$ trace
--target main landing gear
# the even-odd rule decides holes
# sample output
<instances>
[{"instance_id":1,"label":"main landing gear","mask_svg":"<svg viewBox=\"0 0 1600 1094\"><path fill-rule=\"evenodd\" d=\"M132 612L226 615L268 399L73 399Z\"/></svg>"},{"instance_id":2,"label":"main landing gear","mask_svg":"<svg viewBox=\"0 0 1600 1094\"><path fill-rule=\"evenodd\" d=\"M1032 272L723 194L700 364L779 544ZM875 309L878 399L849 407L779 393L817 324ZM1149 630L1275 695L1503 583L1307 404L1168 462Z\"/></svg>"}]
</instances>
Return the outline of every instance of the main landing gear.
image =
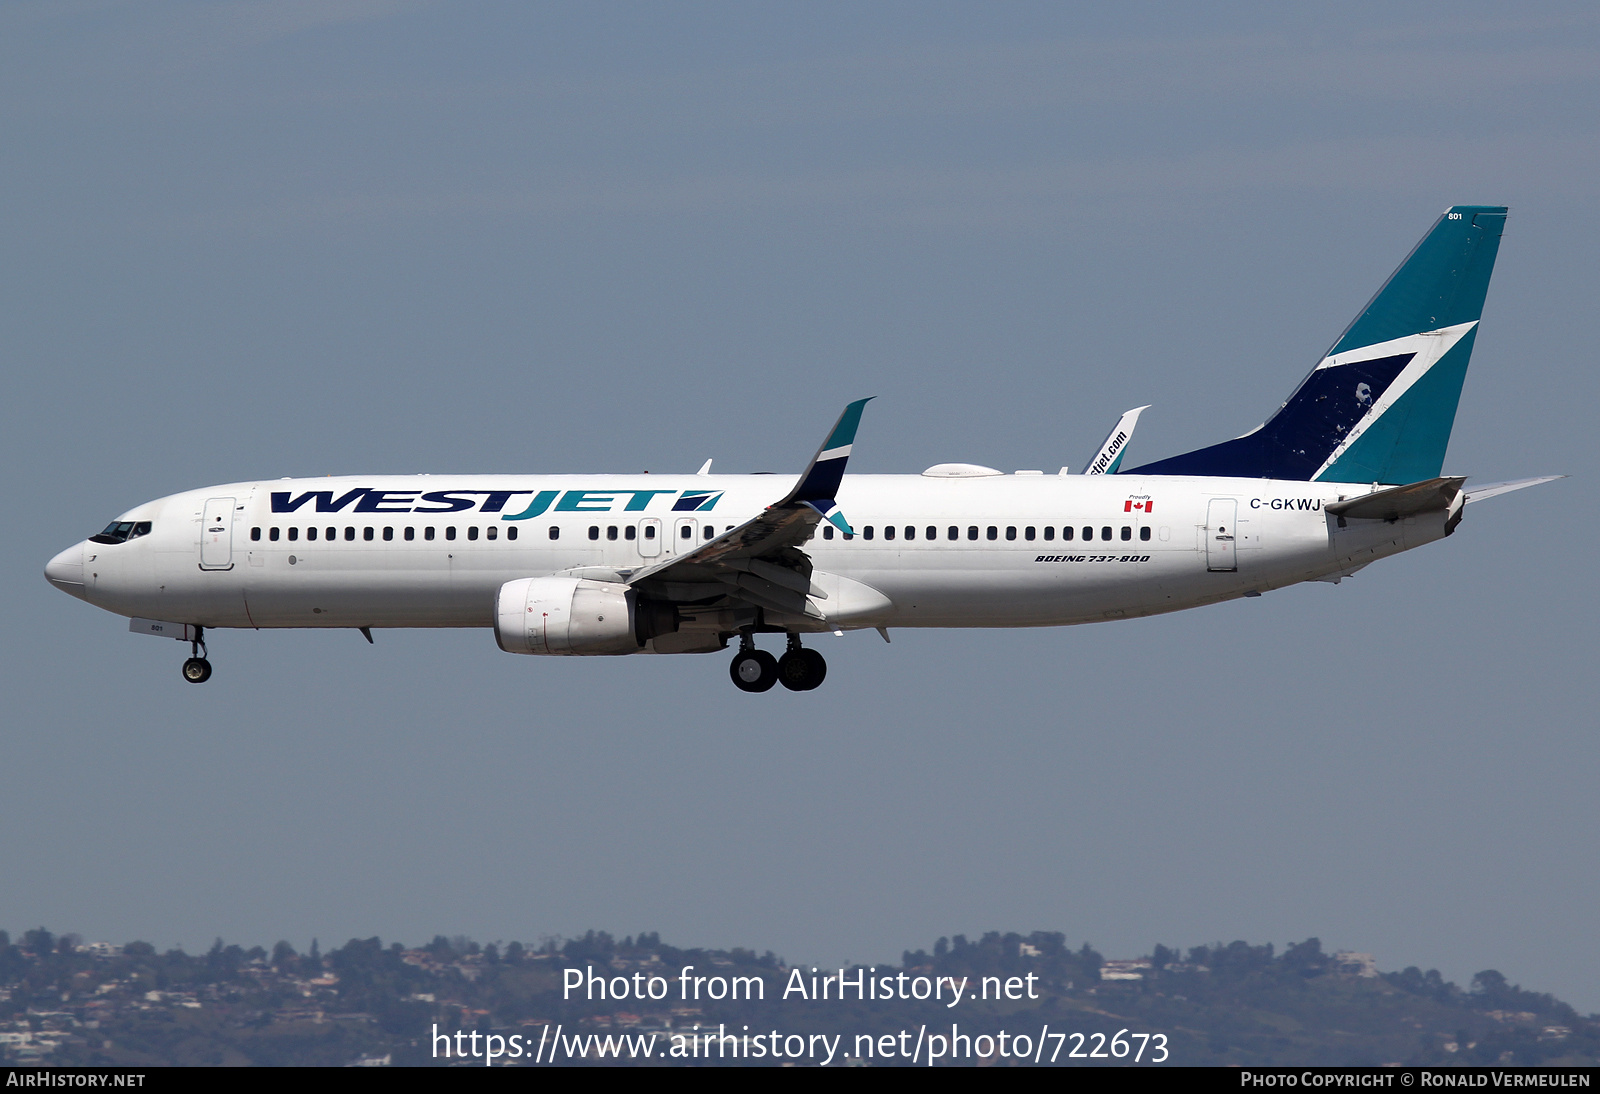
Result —
<instances>
[{"instance_id":1,"label":"main landing gear","mask_svg":"<svg viewBox=\"0 0 1600 1094\"><path fill-rule=\"evenodd\" d=\"M775 658L770 654L755 647L752 635L746 633L741 635L740 648L730 666L730 675L736 687L745 692L766 692L778 682L791 691L810 691L820 686L826 676L827 668L824 658L815 650L802 647L798 635L788 635L788 646L782 658Z\"/></svg>"},{"instance_id":2,"label":"main landing gear","mask_svg":"<svg viewBox=\"0 0 1600 1094\"><path fill-rule=\"evenodd\" d=\"M185 681L196 684L204 683L211 677L212 671L211 665L205 655L204 627L196 626L194 639L191 643L191 657L184 662L181 671Z\"/></svg>"}]
</instances>

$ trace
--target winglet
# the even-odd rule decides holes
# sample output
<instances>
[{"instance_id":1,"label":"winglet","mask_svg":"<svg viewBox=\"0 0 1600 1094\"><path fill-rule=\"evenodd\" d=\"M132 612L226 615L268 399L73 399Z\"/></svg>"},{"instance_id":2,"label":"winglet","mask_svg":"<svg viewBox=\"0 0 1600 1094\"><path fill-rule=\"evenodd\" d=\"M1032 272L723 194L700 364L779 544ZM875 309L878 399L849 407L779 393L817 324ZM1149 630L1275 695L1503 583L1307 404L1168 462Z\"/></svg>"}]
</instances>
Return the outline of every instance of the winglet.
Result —
<instances>
[{"instance_id":1,"label":"winglet","mask_svg":"<svg viewBox=\"0 0 1600 1094\"><path fill-rule=\"evenodd\" d=\"M871 397L849 403L801 476L794 490L773 508L802 504L811 508L847 535L854 535L853 530L837 507L835 496L840 486L865 404L871 401Z\"/></svg>"},{"instance_id":2,"label":"winglet","mask_svg":"<svg viewBox=\"0 0 1600 1094\"><path fill-rule=\"evenodd\" d=\"M1088 463L1083 473L1087 475L1116 474L1142 411L1149 408L1148 404L1130 410L1124 413L1108 434L1096 454Z\"/></svg>"},{"instance_id":3,"label":"winglet","mask_svg":"<svg viewBox=\"0 0 1600 1094\"><path fill-rule=\"evenodd\" d=\"M798 502L832 500L838 491L865 405L872 397L849 403L808 466L787 501Z\"/></svg>"}]
</instances>

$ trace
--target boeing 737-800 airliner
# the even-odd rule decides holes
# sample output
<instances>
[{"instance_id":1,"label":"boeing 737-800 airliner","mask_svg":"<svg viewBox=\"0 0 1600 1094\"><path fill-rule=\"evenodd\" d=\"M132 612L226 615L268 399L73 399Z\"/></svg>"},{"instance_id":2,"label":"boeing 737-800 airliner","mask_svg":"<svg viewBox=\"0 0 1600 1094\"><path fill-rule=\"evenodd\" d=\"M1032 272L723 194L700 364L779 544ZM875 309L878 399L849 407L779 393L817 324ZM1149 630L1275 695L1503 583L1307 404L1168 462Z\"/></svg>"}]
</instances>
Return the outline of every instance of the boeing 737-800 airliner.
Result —
<instances>
[{"instance_id":1,"label":"boeing 737-800 airliner","mask_svg":"<svg viewBox=\"0 0 1600 1094\"><path fill-rule=\"evenodd\" d=\"M1003 472L969 464L941 464L916 475L844 475L866 399L850 403L800 476L650 475L383 476L243 482L184 492L138 506L48 563L47 580L72 595L131 619L130 629L191 643L182 676L196 684L210 677L204 637L212 628L355 628L434 627L490 627L505 652L547 655L717 652L738 641L730 672L742 691L811 690L822 682L827 665L802 635L877 628L1058 626L1129 618L1206 605L1310 580L1337 581L1378 559L1442 539L1456 530L1466 504L1549 478L1470 487L1440 471L1506 217L1504 206L1449 208L1306 378L1265 424L1239 438L1129 470L1120 466L1138 411L1125 415L1083 475ZM781 659L756 647L757 634L787 636Z\"/></svg>"}]
</instances>

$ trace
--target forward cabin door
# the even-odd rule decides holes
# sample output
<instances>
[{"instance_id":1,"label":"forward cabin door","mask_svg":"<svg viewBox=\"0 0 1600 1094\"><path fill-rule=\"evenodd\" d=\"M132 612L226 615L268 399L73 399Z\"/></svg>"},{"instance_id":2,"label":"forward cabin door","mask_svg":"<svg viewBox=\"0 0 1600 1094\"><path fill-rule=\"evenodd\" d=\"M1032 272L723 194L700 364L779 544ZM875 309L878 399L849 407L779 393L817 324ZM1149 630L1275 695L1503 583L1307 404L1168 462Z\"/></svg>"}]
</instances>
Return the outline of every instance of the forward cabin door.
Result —
<instances>
[{"instance_id":1,"label":"forward cabin door","mask_svg":"<svg viewBox=\"0 0 1600 1094\"><path fill-rule=\"evenodd\" d=\"M229 570L233 566L231 547L235 509L235 498L208 498L203 511L200 568L204 570Z\"/></svg>"},{"instance_id":2,"label":"forward cabin door","mask_svg":"<svg viewBox=\"0 0 1600 1094\"><path fill-rule=\"evenodd\" d=\"M1205 534L1208 572L1229 572L1237 570L1236 551L1236 535L1237 499L1211 499L1208 505Z\"/></svg>"}]
</instances>

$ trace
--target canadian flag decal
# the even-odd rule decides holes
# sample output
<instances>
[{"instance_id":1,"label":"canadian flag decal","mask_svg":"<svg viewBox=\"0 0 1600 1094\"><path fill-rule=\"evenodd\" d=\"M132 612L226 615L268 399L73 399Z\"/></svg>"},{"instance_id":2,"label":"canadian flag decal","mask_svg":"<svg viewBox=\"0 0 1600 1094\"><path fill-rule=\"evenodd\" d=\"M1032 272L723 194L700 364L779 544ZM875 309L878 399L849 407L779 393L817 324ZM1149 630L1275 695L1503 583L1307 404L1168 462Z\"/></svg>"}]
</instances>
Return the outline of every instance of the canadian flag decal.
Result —
<instances>
[{"instance_id":1,"label":"canadian flag decal","mask_svg":"<svg viewBox=\"0 0 1600 1094\"><path fill-rule=\"evenodd\" d=\"M1125 503L1125 512L1129 513L1137 511L1149 514L1153 512L1153 499L1145 497L1143 498L1129 498Z\"/></svg>"}]
</instances>

